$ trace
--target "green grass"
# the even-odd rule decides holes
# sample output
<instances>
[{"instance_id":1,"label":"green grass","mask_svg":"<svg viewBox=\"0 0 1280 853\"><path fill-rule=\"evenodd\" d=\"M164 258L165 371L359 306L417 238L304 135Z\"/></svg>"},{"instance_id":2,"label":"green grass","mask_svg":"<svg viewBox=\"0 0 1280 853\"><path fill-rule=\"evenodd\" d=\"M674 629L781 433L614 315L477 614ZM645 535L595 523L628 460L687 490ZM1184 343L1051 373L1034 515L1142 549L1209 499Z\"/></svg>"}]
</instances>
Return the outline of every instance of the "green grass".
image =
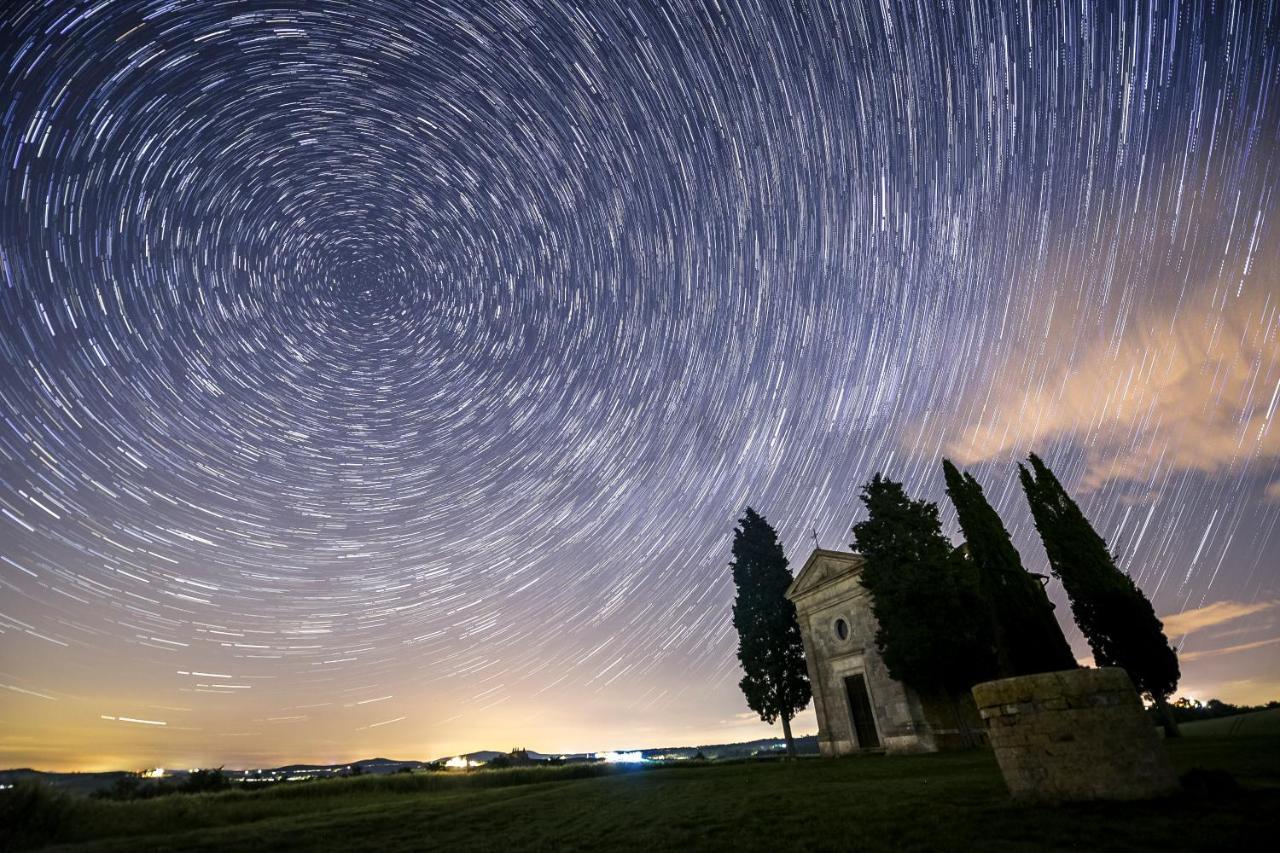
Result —
<instances>
[{"instance_id":1,"label":"green grass","mask_svg":"<svg viewBox=\"0 0 1280 853\"><path fill-rule=\"evenodd\" d=\"M1209 720L1205 720L1182 724L1180 730L1184 736L1280 736L1280 708L1273 708L1235 716Z\"/></svg>"},{"instance_id":2,"label":"green grass","mask_svg":"<svg viewBox=\"0 0 1280 853\"><path fill-rule=\"evenodd\" d=\"M1057 808L1019 806L1009 802L991 753L805 760L793 763L731 763L618 772L596 766L352 779L286 786L258 792L166 797L148 801L120 803L78 799L62 803L57 836L65 851L288 850L392 851L449 848L499 851L554 850L948 850L1242 850L1257 849L1280 830L1280 737L1203 737L1168 742L1177 768L1203 767L1229 770L1241 784L1240 791L1215 797L1186 795L1149 803L1075 805Z\"/></svg>"}]
</instances>

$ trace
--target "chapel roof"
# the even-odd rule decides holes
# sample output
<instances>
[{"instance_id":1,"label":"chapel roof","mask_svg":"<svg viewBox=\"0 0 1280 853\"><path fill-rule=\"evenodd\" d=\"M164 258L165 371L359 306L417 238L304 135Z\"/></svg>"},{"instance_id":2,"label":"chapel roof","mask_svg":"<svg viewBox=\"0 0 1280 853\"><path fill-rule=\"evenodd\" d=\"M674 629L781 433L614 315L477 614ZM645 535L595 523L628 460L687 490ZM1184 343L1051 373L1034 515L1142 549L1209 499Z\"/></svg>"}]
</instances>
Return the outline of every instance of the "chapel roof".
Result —
<instances>
[{"instance_id":1,"label":"chapel roof","mask_svg":"<svg viewBox=\"0 0 1280 853\"><path fill-rule=\"evenodd\" d=\"M786 592L786 597L793 601L800 596L831 583L859 573L866 560L858 553L817 548L812 552Z\"/></svg>"}]
</instances>

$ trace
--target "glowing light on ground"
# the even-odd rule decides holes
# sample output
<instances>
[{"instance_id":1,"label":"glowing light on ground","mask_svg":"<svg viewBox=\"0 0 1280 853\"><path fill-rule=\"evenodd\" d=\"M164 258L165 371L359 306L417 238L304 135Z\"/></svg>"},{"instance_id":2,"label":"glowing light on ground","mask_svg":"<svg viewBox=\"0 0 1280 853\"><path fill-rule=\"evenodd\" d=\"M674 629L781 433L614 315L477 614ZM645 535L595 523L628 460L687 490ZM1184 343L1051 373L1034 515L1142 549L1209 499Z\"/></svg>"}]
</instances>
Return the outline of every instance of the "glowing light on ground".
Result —
<instances>
[{"instance_id":1,"label":"glowing light on ground","mask_svg":"<svg viewBox=\"0 0 1280 853\"><path fill-rule=\"evenodd\" d=\"M468 769L481 766L485 763L477 761L461 756L451 758L444 763L446 767L452 769Z\"/></svg>"}]
</instances>

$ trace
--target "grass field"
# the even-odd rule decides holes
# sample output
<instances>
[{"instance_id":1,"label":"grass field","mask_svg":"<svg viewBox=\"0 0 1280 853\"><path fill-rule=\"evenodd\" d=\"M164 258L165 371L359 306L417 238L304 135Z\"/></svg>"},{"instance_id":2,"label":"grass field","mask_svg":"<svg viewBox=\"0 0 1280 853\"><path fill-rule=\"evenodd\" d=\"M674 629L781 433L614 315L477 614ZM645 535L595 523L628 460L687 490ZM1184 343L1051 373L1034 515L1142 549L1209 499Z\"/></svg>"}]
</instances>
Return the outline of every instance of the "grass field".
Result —
<instances>
[{"instance_id":1,"label":"grass field","mask_svg":"<svg viewBox=\"0 0 1280 853\"><path fill-rule=\"evenodd\" d=\"M1172 850L1273 849L1280 825L1280 737L1221 737L1203 736L1169 743L1176 766L1226 769L1241 783L1238 792L1215 795L1189 794L1150 803L1074 805L1055 809L1012 805L1008 798L989 752L915 756L716 764L624 771L595 766L361 778L284 786L265 791L172 797L122 803L83 799L45 801L39 805L51 819L43 830L66 851L287 850L393 851L449 848L469 850L794 850ZM0 816L13 829L12 813Z\"/></svg>"},{"instance_id":2,"label":"grass field","mask_svg":"<svg viewBox=\"0 0 1280 853\"><path fill-rule=\"evenodd\" d=\"M1184 736L1280 736L1280 708L1273 708L1235 716L1183 724L1180 729Z\"/></svg>"}]
</instances>

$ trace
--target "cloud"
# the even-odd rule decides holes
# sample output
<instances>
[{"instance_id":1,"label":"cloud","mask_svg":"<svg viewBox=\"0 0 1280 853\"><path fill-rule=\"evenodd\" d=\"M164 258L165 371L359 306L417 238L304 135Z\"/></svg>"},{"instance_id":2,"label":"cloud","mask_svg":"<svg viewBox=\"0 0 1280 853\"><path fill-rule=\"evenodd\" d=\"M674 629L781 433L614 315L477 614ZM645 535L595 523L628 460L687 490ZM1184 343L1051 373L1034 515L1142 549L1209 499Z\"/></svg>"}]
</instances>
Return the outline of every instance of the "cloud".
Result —
<instances>
[{"instance_id":1,"label":"cloud","mask_svg":"<svg viewBox=\"0 0 1280 853\"><path fill-rule=\"evenodd\" d=\"M982 390L982 414L971 424L942 423L945 453L964 465L1016 455L1066 437L1085 449L1088 465L1083 486L1090 490L1111 479L1146 481L1157 468L1205 471L1238 470L1252 460L1280 457L1280 426L1275 423L1280 405L1280 303L1273 296L1280 287L1280 272L1277 279L1238 297L1224 288L1207 289L1177 305L1137 312L1116 333L1044 358L1011 358Z\"/></svg>"},{"instance_id":2,"label":"cloud","mask_svg":"<svg viewBox=\"0 0 1280 853\"><path fill-rule=\"evenodd\" d=\"M1275 501L1280 501L1280 479L1270 484L1265 490L1265 494L1268 499Z\"/></svg>"},{"instance_id":3,"label":"cloud","mask_svg":"<svg viewBox=\"0 0 1280 853\"><path fill-rule=\"evenodd\" d=\"M1193 632L1274 610L1280 606L1280 601L1268 601L1249 603L1230 601L1219 601L1202 607L1163 617L1166 636L1172 637L1185 637ZM1280 643L1280 636L1263 639L1218 648L1179 653L1179 660L1184 663L1239 653L1270 646ZM1241 633L1238 630L1217 635L1220 641L1224 635Z\"/></svg>"},{"instance_id":4,"label":"cloud","mask_svg":"<svg viewBox=\"0 0 1280 853\"><path fill-rule=\"evenodd\" d=\"M1183 663L1202 659L1222 656L1247 651L1280 643L1280 636L1272 638L1215 649L1179 654L1179 661Z\"/></svg>"},{"instance_id":5,"label":"cloud","mask_svg":"<svg viewBox=\"0 0 1280 853\"><path fill-rule=\"evenodd\" d=\"M1202 607L1167 616L1162 617L1166 635L1172 637L1183 636L1205 628L1221 624L1275 608L1280 602L1274 601L1247 603L1228 601L1219 601Z\"/></svg>"}]
</instances>

